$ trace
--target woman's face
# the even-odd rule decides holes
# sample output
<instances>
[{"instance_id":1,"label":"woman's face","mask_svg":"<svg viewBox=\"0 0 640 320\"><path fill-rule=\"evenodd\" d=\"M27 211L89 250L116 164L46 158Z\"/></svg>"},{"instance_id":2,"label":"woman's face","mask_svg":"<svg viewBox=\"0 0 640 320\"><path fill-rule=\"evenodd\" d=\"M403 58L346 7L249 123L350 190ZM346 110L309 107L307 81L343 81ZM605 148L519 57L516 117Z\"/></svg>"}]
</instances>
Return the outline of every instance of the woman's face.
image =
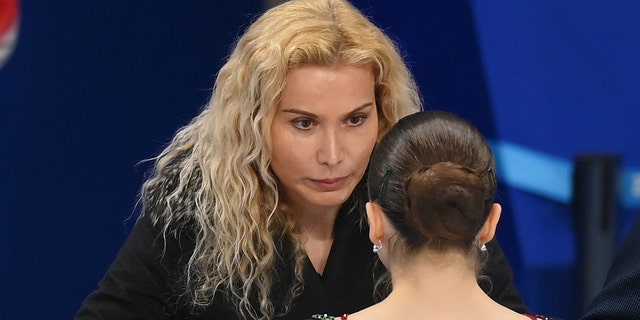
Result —
<instances>
[{"instance_id":1,"label":"woman's face","mask_svg":"<svg viewBox=\"0 0 640 320\"><path fill-rule=\"evenodd\" d=\"M376 141L378 132L378 118L374 90L374 77L370 68L340 66L336 67L322 66L303 66L291 71L271 125L271 137L273 149L271 167L284 189L284 199L294 212L300 214L327 209L337 209L346 201L363 176Z\"/></svg>"}]
</instances>

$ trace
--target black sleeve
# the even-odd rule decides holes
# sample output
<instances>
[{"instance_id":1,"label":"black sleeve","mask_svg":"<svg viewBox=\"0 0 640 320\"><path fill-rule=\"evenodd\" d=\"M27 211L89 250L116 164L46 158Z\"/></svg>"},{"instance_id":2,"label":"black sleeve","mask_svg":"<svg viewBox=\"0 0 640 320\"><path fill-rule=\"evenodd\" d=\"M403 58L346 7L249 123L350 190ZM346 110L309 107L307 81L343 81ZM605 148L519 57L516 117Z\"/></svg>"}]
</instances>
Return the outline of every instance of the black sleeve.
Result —
<instances>
[{"instance_id":1,"label":"black sleeve","mask_svg":"<svg viewBox=\"0 0 640 320\"><path fill-rule=\"evenodd\" d=\"M479 283L484 290L495 301L502 305L522 314L529 313L529 311L515 286L513 279L513 272L509 263L498 241L495 239L487 243L488 257L484 267L480 274L481 276Z\"/></svg>"},{"instance_id":2,"label":"black sleeve","mask_svg":"<svg viewBox=\"0 0 640 320\"><path fill-rule=\"evenodd\" d=\"M171 289L177 278L177 262L181 256L181 249L176 239L167 237L166 244L163 238L161 232L153 226L149 218L144 216L137 221L134 228L96 290L88 296L75 316L75 320L114 319L126 320L131 319L152 319L156 320L169 319L166 311L167 303L171 295Z\"/></svg>"},{"instance_id":3,"label":"black sleeve","mask_svg":"<svg viewBox=\"0 0 640 320\"><path fill-rule=\"evenodd\" d=\"M622 319L627 320L636 319L640 319L640 214L630 232L625 239L622 247L616 256L609 270L603 287L593 300L588 310L582 319L587 320L612 319Z\"/></svg>"}]
</instances>

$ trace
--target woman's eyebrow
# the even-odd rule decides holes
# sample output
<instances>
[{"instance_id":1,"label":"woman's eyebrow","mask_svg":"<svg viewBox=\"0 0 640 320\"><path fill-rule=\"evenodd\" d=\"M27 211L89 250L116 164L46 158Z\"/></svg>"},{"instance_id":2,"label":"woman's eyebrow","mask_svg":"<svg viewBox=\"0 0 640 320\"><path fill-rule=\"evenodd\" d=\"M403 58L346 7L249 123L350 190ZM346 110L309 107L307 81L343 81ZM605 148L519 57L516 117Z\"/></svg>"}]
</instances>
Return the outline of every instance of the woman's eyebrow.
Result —
<instances>
[{"instance_id":1,"label":"woman's eyebrow","mask_svg":"<svg viewBox=\"0 0 640 320\"><path fill-rule=\"evenodd\" d=\"M291 109L286 109L282 110L282 112L299 114L302 115L312 118L319 118L316 114L302 110L293 108L289 108ZM373 102L367 102L360 106L359 106L348 112L345 114L352 114L361 111L366 108L373 106Z\"/></svg>"}]
</instances>

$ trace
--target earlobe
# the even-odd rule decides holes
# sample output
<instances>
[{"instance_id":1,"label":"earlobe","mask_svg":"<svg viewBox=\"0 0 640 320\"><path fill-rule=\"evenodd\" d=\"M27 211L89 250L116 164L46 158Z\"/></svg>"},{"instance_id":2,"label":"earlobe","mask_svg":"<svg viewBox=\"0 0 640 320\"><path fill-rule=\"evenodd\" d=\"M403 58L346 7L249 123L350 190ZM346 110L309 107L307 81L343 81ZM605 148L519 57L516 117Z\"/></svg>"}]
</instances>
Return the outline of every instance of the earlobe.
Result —
<instances>
[{"instance_id":1,"label":"earlobe","mask_svg":"<svg viewBox=\"0 0 640 320\"><path fill-rule=\"evenodd\" d=\"M480 233L479 240L482 245L490 241L494 238L497 227L501 214L502 209L500 204L494 203L489 214L485 223Z\"/></svg>"},{"instance_id":2,"label":"earlobe","mask_svg":"<svg viewBox=\"0 0 640 320\"><path fill-rule=\"evenodd\" d=\"M366 211L369 224L369 237L371 242L375 244L379 243L384 237L384 227L382 221L382 211L378 204L371 202L366 202Z\"/></svg>"}]
</instances>

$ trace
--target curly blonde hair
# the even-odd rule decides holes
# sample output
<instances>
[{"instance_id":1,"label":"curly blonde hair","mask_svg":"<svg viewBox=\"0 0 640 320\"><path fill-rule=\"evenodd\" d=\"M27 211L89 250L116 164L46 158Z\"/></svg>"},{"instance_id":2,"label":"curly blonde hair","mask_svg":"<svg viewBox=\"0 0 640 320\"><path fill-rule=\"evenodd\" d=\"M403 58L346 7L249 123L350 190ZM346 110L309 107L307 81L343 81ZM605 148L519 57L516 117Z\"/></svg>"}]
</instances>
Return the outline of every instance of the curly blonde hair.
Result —
<instances>
[{"instance_id":1,"label":"curly blonde hair","mask_svg":"<svg viewBox=\"0 0 640 320\"><path fill-rule=\"evenodd\" d=\"M155 225L162 226L165 238L187 228L194 232L195 247L184 269L184 293L192 307L207 306L216 295L224 295L243 319L271 319L279 312L287 312L292 300L303 290L302 271L305 254L295 230L295 222L284 213L276 178L270 170L271 149L270 125L289 72L304 65L341 65L370 66L375 76L375 94L379 117L379 138L403 116L421 110L421 100L414 80L392 40L346 0L291 0L267 11L254 22L238 40L226 63L219 71L210 100L201 113L177 132L169 145L155 158L154 170L142 187L143 214L149 215ZM278 274L277 262L286 259L279 250L281 239L290 239L294 244L293 254L295 278L283 309L278 311L269 296Z\"/></svg>"}]
</instances>

